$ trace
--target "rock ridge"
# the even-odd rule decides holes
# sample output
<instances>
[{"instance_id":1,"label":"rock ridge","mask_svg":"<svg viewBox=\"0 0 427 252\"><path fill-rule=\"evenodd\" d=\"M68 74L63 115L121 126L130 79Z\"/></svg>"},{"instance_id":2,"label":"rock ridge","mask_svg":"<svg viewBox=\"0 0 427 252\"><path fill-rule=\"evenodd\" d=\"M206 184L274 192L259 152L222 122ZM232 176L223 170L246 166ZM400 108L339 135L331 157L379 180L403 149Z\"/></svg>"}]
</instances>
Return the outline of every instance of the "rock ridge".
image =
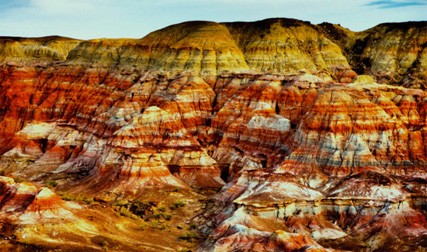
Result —
<instances>
[{"instance_id":1,"label":"rock ridge","mask_svg":"<svg viewBox=\"0 0 427 252\"><path fill-rule=\"evenodd\" d=\"M83 41L55 36L31 39L6 37L0 38L0 62L14 64L16 60L47 64L54 63L94 64L99 66L132 65L147 69L166 72L180 72L185 71L197 74L215 75L225 72L268 72L276 74L297 74L301 71L312 73L325 72L338 81L350 83L355 73L372 75L377 82L421 88L425 88L426 68L425 64L427 36L426 31L427 22L385 23L361 32L353 32L338 25L324 23L317 25L294 19L275 18L252 22L219 23L204 21L195 21L172 25L149 34L141 39L96 39Z\"/></svg>"},{"instance_id":2,"label":"rock ridge","mask_svg":"<svg viewBox=\"0 0 427 252\"><path fill-rule=\"evenodd\" d=\"M196 239L199 251L250 250L261 251L402 250L421 251L426 249L427 129L427 94L425 90L425 36L422 30L425 23L385 24L357 33L334 24L313 25L304 21L285 19L270 19L257 22L221 23L198 21L173 25L152 33L141 39L96 39L84 41L65 38L0 38L0 175L0 224L5 233L11 224L30 230L32 240L25 240L15 228L12 233L24 241L54 249L59 240L39 226L27 227L39 217L42 223L59 222L62 217L71 216L66 230L78 236L61 236L76 247L75 238L91 250L103 234L125 251L128 247L123 243L140 244L142 226L127 230L138 217L127 213L142 199L150 200L140 211L158 209L152 228L173 227L165 237L171 243ZM64 195L96 195L97 203L79 210L73 209L73 202L64 202L56 193ZM182 222L192 223L183 239L169 236L178 233L166 217L171 210L177 211ZM110 227L108 223L89 221L99 215L111 221L121 220L118 226ZM112 233L117 230L127 238L121 243ZM48 215L39 216L36 210L44 208ZM169 204L164 206L151 200L156 198ZM114 216L114 209L120 209L122 217ZM42 242L48 236L51 245Z\"/></svg>"}]
</instances>

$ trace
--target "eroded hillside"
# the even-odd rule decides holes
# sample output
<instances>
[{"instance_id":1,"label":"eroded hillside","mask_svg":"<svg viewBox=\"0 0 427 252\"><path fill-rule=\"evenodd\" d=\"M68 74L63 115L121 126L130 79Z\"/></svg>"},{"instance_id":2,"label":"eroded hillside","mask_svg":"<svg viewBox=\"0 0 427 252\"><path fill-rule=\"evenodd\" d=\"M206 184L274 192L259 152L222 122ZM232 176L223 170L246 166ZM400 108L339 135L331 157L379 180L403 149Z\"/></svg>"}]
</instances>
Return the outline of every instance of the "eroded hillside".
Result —
<instances>
[{"instance_id":1,"label":"eroded hillside","mask_svg":"<svg viewBox=\"0 0 427 252\"><path fill-rule=\"evenodd\" d=\"M427 125L426 22L383 24L359 33L331 24L314 25L303 21L287 19L271 19L256 22L238 23L190 22L174 25L154 32L141 39L97 39L85 41L58 37L38 38L0 38L0 159L0 228L2 232L0 246L27 249L143 250L258 251L404 250L421 251L427 247L426 197L427 167Z\"/></svg>"}]
</instances>

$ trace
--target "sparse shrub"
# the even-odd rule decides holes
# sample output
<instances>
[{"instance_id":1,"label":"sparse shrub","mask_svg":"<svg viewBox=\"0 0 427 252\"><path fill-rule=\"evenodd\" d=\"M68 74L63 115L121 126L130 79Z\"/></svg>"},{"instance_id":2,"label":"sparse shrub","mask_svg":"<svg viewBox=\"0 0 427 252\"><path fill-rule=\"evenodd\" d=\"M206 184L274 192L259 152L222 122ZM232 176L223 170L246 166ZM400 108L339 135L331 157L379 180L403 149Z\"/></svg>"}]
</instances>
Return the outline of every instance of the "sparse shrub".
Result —
<instances>
[{"instance_id":1,"label":"sparse shrub","mask_svg":"<svg viewBox=\"0 0 427 252\"><path fill-rule=\"evenodd\" d=\"M150 227L153 228L157 229L162 230L166 229L167 226L163 223L158 220L154 220L150 222Z\"/></svg>"},{"instance_id":2,"label":"sparse shrub","mask_svg":"<svg viewBox=\"0 0 427 252\"><path fill-rule=\"evenodd\" d=\"M17 178L14 178L15 183L20 183L24 182L24 179L20 177L15 177Z\"/></svg>"},{"instance_id":3,"label":"sparse shrub","mask_svg":"<svg viewBox=\"0 0 427 252\"><path fill-rule=\"evenodd\" d=\"M53 180L50 180L46 181L46 186L50 188L53 188L58 186L57 182Z\"/></svg>"},{"instance_id":4,"label":"sparse shrub","mask_svg":"<svg viewBox=\"0 0 427 252\"><path fill-rule=\"evenodd\" d=\"M185 202L181 201L179 201L175 203L178 207L182 207L186 205Z\"/></svg>"},{"instance_id":5,"label":"sparse shrub","mask_svg":"<svg viewBox=\"0 0 427 252\"><path fill-rule=\"evenodd\" d=\"M132 216L132 214L128 209L124 207L120 207L120 208L119 212L121 216L130 217Z\"/></svg>"},{"instance_id":6,"label":"sparse shrub","mask_svg":"<svg viewBox=\"0 0 427 252\"><path fill-rule=\"evenodd\" d=\"M146 223L142 223L137 226L137 230L142 230L142 231L146 229L147 228L147 224Z\"/></svg>"},{"instance_id":7,"label":"sparse shrub","mask_svg":"<svg viewBox=\"0 0 427 252\"><path fill-rule=\"evenodd\" d=\"M116 211L120 212L122 216L125 216L130 217L134 219L138 218L138 217L143 219L148 220L152 217L159 219L163 218L163 213L155 213L155 210L160 210L158 211L163 212L165 211L162 211L167 209L161 207L157 209L157 203L155 202L144 202L137 200L135 200L131 202L125 201L118 201L114 203L115 209Z\"/></svg>"},{"instance_id":8,"label":"sparse shrub","mask_svg":"<svg viewBox=\"0 0 427 252\"><path fill-rule=\"evenodd\" d=\"M93 198L91 197L84 197L83 201L87 204L93 204L95 202Z\"/></svg>"},{"instance_id":9,"label":"sparse shrub","mask_svg":"<svg viewBox=\"0 0 427 252\"><path fill-rule=\"evenodd\" d=\"M160 219L164 217L165 216L161 213L156 213L152 215L154 217L152 218L159 219Z\"/></svg>"},{"instance_id":10,"label":"sparse shrub","mask_svg":"<svg viewBox=\"0 0 427 252\"><path fill-rule=\"evenodd\" d=\"M153 208L158 204L151 202L146 203L139 201L133 201L133 202L126 204L126 205L131 212L136 215L142 218L147 218L151 215L153 214L154 210Z\"/></svg>"},{"instance_id":11,"label":"sparse shrub","mask_svg":"<svg viewBox=\"0 0 427 252\"><path fill-rule=\"evenodd\" d=\"M103 240L100 245L104 250L108 250L109 243L107 242L109 241Z\"/></svg>"},{"instance_id":12,"label":"sparse shrub","mask_svg":"<svg viewBox=\"0 0 427 252\"><path fill-rule=\"evenodd\" d=\"M69 194L65 192L61 192L60 195L62 199L62 200L69 201L74 201L75 199L75 197L74 196Z\"/></svg>"},{"instance_id":13,"label":"sparse shrub","mask_svg":"<svg viewBox=\"0 0 427 252\"><path fill-rule=\"evenodd\" d=\"M126 200L121 200L114 202L114 205L117 206L124 206L128 204L128 201Z\"/></svg>"},{"instance_id":14,"label":"sparse shrub","mask_svg":"<svg viewBox=\"0 0 427 252\"><path fill-rule=\"evenodd\" d=\"M186 205L185 202L181 201L178 201L169 206L170 209L173 210L177 209Z\"/></svg>"},{"instance_id":15,"label":"sparse shrub","mask_svg":"<svg viewBox=\"0 0 427 252\"><path fill-rule=\"evenodd\" d=\"M192 232L185 232L185 233L179 236L178 238L182 240L192 241L193 239L195 240L199 239L199 237L196 233Z\"/></svg>"},{"instance_id":16,"label":"sparse shrub","mask_svg":"<svg viewBox=\"0 0 427 252\"><path fill-rule=\"evenodd\" d=\"M162 225L158 224L172 219L172 215L167 212L167 208L164 206L159 206L158 207L159 203L150 201L146 202L135 200L131 202L125 201L118 201L114 203L114 207L115 211L119 213L122 216L129 217L135 219L139 217L147 221L153 220L150 226L157 229ZM176 209L185 205L185 203L181 201L174 202L169 208Z\"/></svg>"},{"instance_id":17,"label":"sparse shrub","mask_svg":"<svg viewBox=\"0 0 427 252\"><path fill-rule=\"evenodd\" d=\"M191 252L192 250L191 249L179 247L177 250L179 252Z\"/></svg>"},{"instance_id":18,"label":"sparse shrub","mask_svg":"<svg viewBox=\"0 0 427 252\"><path fill-rule=\"evenodd\" d=\"M162 206L157 209L161 212L165 212L166 210L167 209L163 206Z\"/></svg>"}]
</instances>

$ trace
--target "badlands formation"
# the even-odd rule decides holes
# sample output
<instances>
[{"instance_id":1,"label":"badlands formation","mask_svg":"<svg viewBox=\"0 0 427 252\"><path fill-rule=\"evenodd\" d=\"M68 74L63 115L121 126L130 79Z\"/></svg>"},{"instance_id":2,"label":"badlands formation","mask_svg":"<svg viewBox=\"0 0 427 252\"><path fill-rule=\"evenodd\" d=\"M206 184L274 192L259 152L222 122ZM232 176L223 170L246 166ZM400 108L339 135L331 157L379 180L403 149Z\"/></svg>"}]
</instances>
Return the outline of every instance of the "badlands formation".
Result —
<instances>
[{"instance_id":1,"label":"badlands formation","mask_svg":"<svg viewBox=\"0 0 427 252\"><path fill-rule=\"evenodd\" d=\"M338 25L324 23L316 25L294 19L270 19L256 22L217 23L197 21L178 24L153 32L141 39L106 39L82 40L60 37L26 38L0 37L0 249L25 251L104 251L426 251L427 241L427 22L385 23L362 32L353 32Z\"/></svg>"}]
</instances>

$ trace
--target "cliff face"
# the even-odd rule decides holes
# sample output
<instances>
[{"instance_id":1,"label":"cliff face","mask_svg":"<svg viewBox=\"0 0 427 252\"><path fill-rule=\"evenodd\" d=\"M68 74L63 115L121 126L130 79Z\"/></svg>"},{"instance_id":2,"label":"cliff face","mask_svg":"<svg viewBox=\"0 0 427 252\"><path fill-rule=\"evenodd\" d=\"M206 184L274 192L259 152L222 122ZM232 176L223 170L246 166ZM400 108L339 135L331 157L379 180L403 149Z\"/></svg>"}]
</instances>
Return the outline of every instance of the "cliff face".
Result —
<instances>
[{"instance_id":1,"label":"cliff face","mask_svg":"<svg viewBox=\"0 0 427 252\"><path fill-rule=\"evenodd\" d=\"M138 244L137 228L116 234L99 219L93 222L88 216L99 211L85 206L75 210L44 185L61 194L96 196L100 207L109 209L104 218L115 222L114 209L130 211L147 222L148 213L156 217L156 232L162 232L158 225L173 220L182 230L182 223L193 222L192 233L180 234L175 231L164 235L170 244L193 241L185 246L202 250L302 250L325 251L329 249L422 249L426 247L427 116L426 71L426 23L383 24L363 32L355 33L339 26L325 23L317 26L303 21L284 19L272 19L249 23L233 23L191 22L170 26L139 39L78 40L55 37L31 39L17 38L0 38L0 171L3 176L0 189L0 217L12 225L26 227L22 216L48 222L43 216L37 217L37 209L58 209L49 217L60 219L65 210L70 217L69 231L79 229L76 239L66 235L59 238L68 241L78 239L84 248L93 248L101 235L117 245L116 249L129 249L126 244ZM43 231L32 231L27 242L45 248L54 248L58 242L42 243ZM24 235L6 225L0 228L22 243ZM178 196L190 205L181 209L182 203L170 203ZM137 245L139 249L160 249L149 243ZM154 200L142 206L134 202L149 198ZM172 217L164 211L177 211L183 216ZM118 242L120 235L130 235L130 240ZM8 177L31 181L18 184ZM75 222L91 226L83 231Z\"/></svg>"},{"instance_id":2,"label":"cliff face","mask_svg":"<svg viewBox=\"0 0 427 252\"><path fill-rule=\"evenodd\" d=\"M294 20L278 19L273 19L250 23L232 23L226 24L244 54L250 68L272 73L284 73L289 74L304 71L312 73L316 72L325 71L336 77L339 71L350 69L347 59L343 56L341 49L323 34L318 31L315 26L305 22Z\"/></svg>"},{"instance_id":3,"label":"cliff face","mask_svg":"<svg viewBox=\"0 0 427 252\"><path fill-rule=\"evenodd\" d=\"M340 26L324 23L320 25L322 31L326 33L333 41L340 45L345 53L350 64L358 74L366 74L374 76L377 82L403 85L407 87L413 87L425 89L426 77L426 46L427 34L425 22L409 22L407 23L385 23L359 33L354 33Z\"/></svg>"}]
</instances>

